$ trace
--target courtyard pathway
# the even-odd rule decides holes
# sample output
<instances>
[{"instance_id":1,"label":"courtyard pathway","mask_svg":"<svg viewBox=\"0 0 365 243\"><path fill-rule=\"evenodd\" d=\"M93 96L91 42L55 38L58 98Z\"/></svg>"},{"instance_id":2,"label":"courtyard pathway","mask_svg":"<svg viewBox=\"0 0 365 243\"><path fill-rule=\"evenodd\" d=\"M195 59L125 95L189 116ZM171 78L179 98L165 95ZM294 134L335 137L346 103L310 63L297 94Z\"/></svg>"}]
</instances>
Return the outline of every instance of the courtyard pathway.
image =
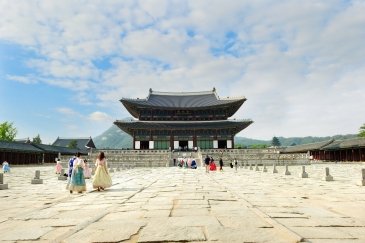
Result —
<instances>
[{"instance_id":1,"label":"courtyard pathway","mask_svg":"<svg viewBox=\"0 0 365 243\"><path fill-rule=\"evenodd\" d=\"M301 166L289 166L291 175L284 175L285 167L279 166L277 175L272 173L272 167L267 167L268 172L258 171L241 168L236 171L226 166L223 172L215 172L205 173L204 167L196 170L176 168L139 168L112 173L113 186L104 192L99 192L92 189L91 180L87 180L88 192L81 194L70 194L65 188L67 182L58 180L53 167L13 167L10 174L4 174L4 182L9 185L9 190L0 190L0 242L189 242L353 242L365 242L365 186L360 186L361 170L365 164L319 164L305 166L310 178L300 178ZM36 170L40 170L43 184L30 184ZM329 167L334 180L330 182L324 181L325 167Z\"/></svg>"}]
</instances>

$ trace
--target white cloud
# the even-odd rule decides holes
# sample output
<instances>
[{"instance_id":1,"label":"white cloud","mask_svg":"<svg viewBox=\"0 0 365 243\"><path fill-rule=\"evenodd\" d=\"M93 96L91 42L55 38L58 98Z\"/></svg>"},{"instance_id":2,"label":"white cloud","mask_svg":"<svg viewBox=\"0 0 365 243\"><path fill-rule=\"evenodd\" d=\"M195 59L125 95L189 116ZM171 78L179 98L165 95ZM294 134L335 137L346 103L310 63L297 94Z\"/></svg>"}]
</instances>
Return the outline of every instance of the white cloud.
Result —
<instances>
[{"instance_id":1,"label":"white cloud","mask_svg":"<svg viewBox=\"0 0 365 243\"><path fill-rule=\"evenodd\" d=\"M73 116L79 113L77 113L77 112L70 108L64 107L60 107L58 108L57 109L57 110L60 114L69 116Z\"/></svg>"},{"instance_id":2,"label":"white cloud","mask_svg":"<svg viewBox=\"0 0 365 243\"><path fill-rule=\"evenodd\" d=\"M90 114L89 113L88 119L94 121L110 121L113 119L110 116L103 112L97 111L94 112Z\"/></svg>"},{"instance_id":3,"label":"white cloud","mask_svg":"<svg viewBox=\"0 0 365 243\"><path fill-rule=\"evenodd\" d=\"M6 76L7 79L15 81L26 84L34 84L38 82L34 77L26 76L9 75Z\"/></svg>"},{"instance_id":4,"label":"white cloud","mask_svg":"<svg viewBox=\"0 0 365 243\"><path fill-rule=\"evenodd\" d=\"M59 2L1 1L0 6L0 39L25 46L35 51L38 56L29 58L27 66L35 71L31 74L19 75L7 74L8 79L27 84L41 83L73 91L69 100L86 105L96 104L106 112L94 112L87 117L94 120L110 120L109 114L117 111L120 116L128 115L117 100L123 97L146 97L149 89L168 91L189 91L210 90L215 86L221 96L246 96L248 100L234 117L239 118L251 118L256 122L241 134L245 136L270 138L274 135L292 136L301 135L331 135L337 133L356 132L363 119L364 107L360 106L365 88L363 81L365 64L363 42L365 38L365 3L361 1L346 2L338 0L329 2L310 0L299 3L291 1L190 1L162 1L143 1L103 2L65 1ZM97 60L108 67L104 68L96 65Z\"/></svg>"}]
</instances>

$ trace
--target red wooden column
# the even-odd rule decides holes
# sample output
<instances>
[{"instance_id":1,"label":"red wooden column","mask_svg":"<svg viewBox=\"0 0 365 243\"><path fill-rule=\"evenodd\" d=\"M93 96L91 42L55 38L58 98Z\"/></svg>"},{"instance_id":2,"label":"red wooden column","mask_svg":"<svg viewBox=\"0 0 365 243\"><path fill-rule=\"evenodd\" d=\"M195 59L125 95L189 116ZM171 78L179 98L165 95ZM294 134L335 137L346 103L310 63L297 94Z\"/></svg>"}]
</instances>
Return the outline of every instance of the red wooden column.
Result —
<instances>
[{"instance_id":1,"label":"red wooden column","mask_svg":"<svg viewBox=\"0 0 365 243\"><path fill-rule=\"evenodd\" d=\"M194 148L197 147L197 140L196 133L196 129L194 129L193 132L193 146Z\"/></svg>"},{"instance_id":2,"label":"red wooden column","mask_svg":"<svg viewBox=\"0 0 365 243\"><path fill-rule=\"evenodd\" d=\"M133 150L135 150L135 130L133 130L133 143L132 141L133 145Z\"/></svg>"}]
</instances>

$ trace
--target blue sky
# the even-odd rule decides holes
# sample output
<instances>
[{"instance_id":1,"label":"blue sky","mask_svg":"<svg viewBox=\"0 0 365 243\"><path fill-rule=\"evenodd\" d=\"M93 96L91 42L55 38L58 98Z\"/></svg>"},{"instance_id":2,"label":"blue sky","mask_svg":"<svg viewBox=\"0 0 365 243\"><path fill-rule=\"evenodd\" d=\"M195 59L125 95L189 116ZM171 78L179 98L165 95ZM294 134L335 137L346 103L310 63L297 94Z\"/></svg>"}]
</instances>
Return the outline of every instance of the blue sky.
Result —
<instances>
[{"instance_id":1,"label":"blue sky","mask_svg":"<svg viewBox=\"0 0 365 243\"><path fill-rule=\"evenodd\" d=\"M149 88L158 91L207 91L215 87L220 97L245 96L248 100L233 117L239 119L251 118L255 122L238 135L258 139L270 139L274 136L328 136L338 134L356 133L365 120L364 94L365 60L365 1L238 1L234 0L218 1L12 1L0 0L0 122L11 121L18 130L18 138L34 137L39 133L44 143L51 143L58 137L82 137L97 136L110 127L114 120L130 116L118 100L123 97L142 98L147 96Z\"/></svg>"}]
</instances>

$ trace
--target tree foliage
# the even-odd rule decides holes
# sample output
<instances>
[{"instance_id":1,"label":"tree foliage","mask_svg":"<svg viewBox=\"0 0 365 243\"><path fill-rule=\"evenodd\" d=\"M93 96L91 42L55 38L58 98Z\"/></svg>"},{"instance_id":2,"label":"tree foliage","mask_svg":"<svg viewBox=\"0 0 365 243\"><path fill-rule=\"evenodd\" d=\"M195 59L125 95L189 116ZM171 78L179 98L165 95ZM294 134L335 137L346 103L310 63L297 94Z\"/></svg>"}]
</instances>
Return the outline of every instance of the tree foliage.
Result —
<instances>
[{"instance_id":1,"label":"tree foliage","mask_svg":"<svg viewBox=\"0 0 365 243\"><path fill-rule=\"evenodd\" d=\"M71 140L68 145L69 149L70 148L76 149L77 147L77 141L75 140Z\"/></svg>"},{"instance_id":2,"label":"tree foliage","mask_svg":"<svg viewBox=\"0 0 365 243\"><path fill-rule=\"evenodd\" d=\"M278 138L274 136L272 139L272 144L271 142L272 146L279 147L281 146L281 144Z\"/></svg>"},{"instance_id":3,"label":"tree foliage","mask_svg":"<svg viewBox=\"0 0 365 243\"><path fill-rule=\"evenodd\" d=\"M4 123L0 123L0 140L7 141L14 141L14 139L17 133L17 129L14 126L12 122L2 122Z\"/></svg>"},{"instance_id":4,"label":"tree foliage","mask_svg":"<svg viewBox=\"0 0 365 243\"><path fill-rule=\"evenodd\" d=\"M251 147L249 148L256 149L262 149L267 148L267 145L265 144L254 144L249 146Z\"/></svg>"},{"instance_id":5,"label":"tree foliage","mask_svg":"<svg viewBox=\"0 0 365 243\"><path fill-rule=\"evenodd\" d=\"M360 128L359 130L358 137L365 137L365 124L363 124Z\"/></svg>"},{"instance_id":6,"label":"tree foliage","mask_svg":"<svg viewBox=\"0 0 365 243\"><path fill-rule=\"evenodd\" d=\"M42 142L42 141L39 134L37 136L33 138L32 143L39 144L43 143Z\"/></svg>"}]
</instances>

